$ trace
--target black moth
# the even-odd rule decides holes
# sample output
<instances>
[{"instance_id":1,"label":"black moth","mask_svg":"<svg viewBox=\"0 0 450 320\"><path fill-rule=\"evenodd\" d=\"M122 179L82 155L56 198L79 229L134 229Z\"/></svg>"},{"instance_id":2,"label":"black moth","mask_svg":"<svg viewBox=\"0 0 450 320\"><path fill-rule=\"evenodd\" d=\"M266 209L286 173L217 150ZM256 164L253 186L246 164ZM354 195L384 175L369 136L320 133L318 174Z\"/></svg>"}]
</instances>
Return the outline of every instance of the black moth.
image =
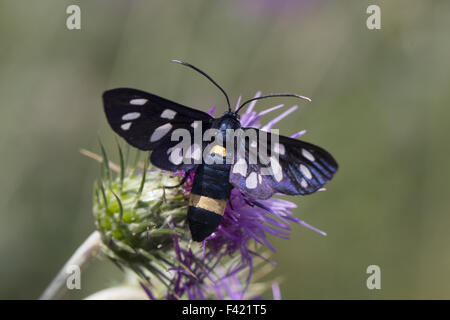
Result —
<instances>
[{"instance_id":1,"label":"black moth","mask_svg":"<svg viewBox=\"0 0 450 320\"><path fill-rule=\"evenodd\" d=\"M202 241L214 232L220 223L230 196L232 188L236 188L248 199L249 204L264 207L257 199L266 199L277 193L289 195L304 195L316 192L331 180L338 167L337 163L329 153L321 148L305 142L283 136L277 136L278 140L276 150L268 150L268 154L276 153L278 157L275 163L269 163L279 169L277 175L262 175L263 165L250 163L249 158L253 150L249 140L237 141L232 146L236 149L239 144L245 150L243 159L233 158L234 162L217 161L211 164L194 162L179 161L180 155L173 157L173 148L179 143L170 137L176 129L186 129L192 136L196 127L200 126L202 134L209 129L217 129L226 141L226 129L253 130L258 137L264 132L253 128L242 128L238 112L249 102L260 99L277 96L287 96L305 98L294 94L275 94L257 97L246 101L235 111L231 110L228 97L224 90L205 73L196 67L184 62L173 60L176 62L194 69L206 77L225 94L229 110L221 117L216 119L205 113L136 89L120 88L107 91L103 94L104 108L107 119L113 130L133 146L142 150L153 150L149 159L155 166L168 171L186 171L185 177L179 185L170 187L177 187L183 184L190 171L195 170L195 176L189 202L188 219L193 241ZM204 156L224 160L229 152L224 147L216 146L205 152L206 143L202 143L198 151ZM269 149L273 146L269 138L267 144Z\"/></svg>"}]
</instances>

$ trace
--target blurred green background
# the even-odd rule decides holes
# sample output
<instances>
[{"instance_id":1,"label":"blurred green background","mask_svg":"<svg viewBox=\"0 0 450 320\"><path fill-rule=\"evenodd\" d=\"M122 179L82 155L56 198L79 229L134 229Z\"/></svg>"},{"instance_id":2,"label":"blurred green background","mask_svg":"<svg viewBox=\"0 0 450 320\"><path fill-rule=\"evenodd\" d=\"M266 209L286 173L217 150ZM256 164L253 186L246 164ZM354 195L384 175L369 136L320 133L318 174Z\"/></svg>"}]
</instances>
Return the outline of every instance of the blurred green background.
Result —
<instances>
[{"instance_id":1,"label":"blurred green background","mask_svg":"<svg viewBox=\"0 0 450 320\"><path fill-rule=\"evenodd\" d=\"M327 238L295 224L290 240L274 240L277 251L273 257L279 264L273 276L282 276L282 297L286 299L373 299L450 298L450 225L448 188L445 183L450 179L448 126L450 115L450 4L448 0L277 1L265 0L121 1L1 0L0 5L0 173L0 298L36 299L66 260L94 228L91 207L92 186L99 173L98 164L78 153L81 147L98 152L97 136L114 152L114 134L107 125L102 109L101 95L104 90L120 86L134 87L204 110L215 104L222 114L225 102L219 91L198 75L168 61L175 58L188 61L206 70L227 90L233 101L240 95L251 97L256 92L296 92L313 98L313 104L300 103L300 110L280 124L281 133L287 135L303 129L309 130L303 139L324 147L334 155L340 164L340 170L326 192L306 197L289 198L299 205L295 215L328 232ZM70 292L67 298L78 298L121 280L122 273L108 261L97 261L83 273L81 292ZM366 9L371 4L379 4L382 14L382 29L371 31L366 28ZM368 290L366 286L366 267L373 264L381 266L382 290ZM66 9L71 3L81 6L81 30L66 30ZM259 109L283 102L290 106L298 101L281 99L258 102Z\"/></svg>"}]
</instances>

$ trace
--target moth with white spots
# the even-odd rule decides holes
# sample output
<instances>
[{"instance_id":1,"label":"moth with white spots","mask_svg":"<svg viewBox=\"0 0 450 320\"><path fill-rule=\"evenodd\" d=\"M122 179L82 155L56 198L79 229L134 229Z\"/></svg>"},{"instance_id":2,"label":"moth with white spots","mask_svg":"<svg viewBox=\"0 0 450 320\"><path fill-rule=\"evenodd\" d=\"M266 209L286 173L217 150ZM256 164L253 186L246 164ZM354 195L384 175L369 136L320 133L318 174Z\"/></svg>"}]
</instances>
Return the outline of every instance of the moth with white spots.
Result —
<instances>
[{"instance_id":1,"label":"moth with white spots","mask_svg":"<svg viewBox=\"0 0 450 320\"><path fill-rule=\"evenodd\" d=\"M103 96L106 117L113 130L133 146L142 150L152 150L150 160L156 167L173 172L177 171L196 172L194 179L188 213L188 220L194 241L201 241L211 234L219 225L232 189L236 188L256 206L259 199L267 199L275 194L298 195L305 195L324 190L323 186L330 181L339 167L333 157L325 150L312 144L283 136L276 136L254 128L242 127L238 113L241 108L251 101L276 96L289 96L308 100L308 98L292 94L267 95L250 99L241 104L237 111L230 110L219 118L214 118L206 113L168 100L140 90L121 88L105 92ZM172 134L178 129L187 130L192 137L200 131L202 135L209 129L216 129L223 134L223 141L227 148L219 147L208 152L207 144L188 144L187 151L177 146L180 141L172 140ZM256 140L239 139L231 144L233 150L229 150L225 132L230 129L241 130L245 133L256 133ZM203 161L205 152L206 156L233 160L231 164L226 162L210 164ZM210 77L192 65L182 63L200 72L215 84L225 95L229 103L228 96ZM265 140L266 154L261 154L261 145L257 142ZM270 122L265 128L269 131L272 125ZM267 140L259 139L263 133ZM250 160L257 158L256 163Z\"/></svg>"},{"instance_id":2,"label":"moth with white spots","mask_svg":"<svg viewBox=\"0 0 450 320\"><path fill-rule=\"evenodd\" d=\"M179 150L167 152L179 142L170 140L171 134L175 129L182 128L187 129L193 135L195 129L200 128L204 132L211 127L215 119L205 113L167 100L142 91L131 89L115 89L105 93L104 98L106 115L113 129L133 146L145 150L154 150L151 157L152 163L163 169L172 171L185 170L195 170L201 162L205 145L194 145L185 152ZM236 158L230 169L229 182L245 195L257 199L266 199L276 193L305 195L318 191L330 180L337 169L337 164L329 153L317 146L295 139L279 135L276 142L271 145L271 135L267 135L267 143L272 149L267 152L269 161L268 165L256 164L250 164L249 157L250 152L258 152L258 145L260 130L252 128L241 128L245 130L255 130L258 136L257 140L241 142L245 144L245 157ZM191 163L185 163L187 159L192 159Z\"/></svg>"}]
</instances>

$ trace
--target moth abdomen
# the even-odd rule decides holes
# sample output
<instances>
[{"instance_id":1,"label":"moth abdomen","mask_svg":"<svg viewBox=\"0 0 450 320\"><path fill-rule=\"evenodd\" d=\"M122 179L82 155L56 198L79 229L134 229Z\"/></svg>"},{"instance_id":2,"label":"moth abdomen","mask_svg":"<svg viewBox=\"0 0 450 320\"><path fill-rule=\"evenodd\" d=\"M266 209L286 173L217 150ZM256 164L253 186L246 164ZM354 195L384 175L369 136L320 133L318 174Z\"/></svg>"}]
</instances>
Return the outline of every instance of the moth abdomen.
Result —
<instances>
[{"instance_id":1,"label":"moth abdomen","mask_svg":"<svg viewBox=\"0 0 450 320\"><path fill-rule=\"evenodd\" d=\"M228 180L229 170L226 166L218 166L220 167L206 165L202 165L198 167L194 180L189 200L188 217L189 226L191 231L192 237L194 241L202 241L216 230L220 224L231 192L232 187Z\"/></svg>"},{"instance_id":2,"label":"moth abdomen","mask_svg":"<svg viewBox=\"0 0 450 320\"><path fill-rule=\"evenodd\" d=\"M191 194L190 197L188 212L188 219L193 241L202 241L216 230L220 224L225 210L227 200L214 199L209 197Z\"/></svg>"},{"instance_id":3,"label":"moth abdomen","mask_svg":"<svg viewBox=\"0 0 450 320\"><path fill-rule=\"evenodd\" d=\"M191 192L194 194L205 196L210 198L222 200L228 200L233 186L229 183L230 166L224 164L222 165L200 165L197 169L195 175L193 184Z\"/></svg>"}]
</instances>

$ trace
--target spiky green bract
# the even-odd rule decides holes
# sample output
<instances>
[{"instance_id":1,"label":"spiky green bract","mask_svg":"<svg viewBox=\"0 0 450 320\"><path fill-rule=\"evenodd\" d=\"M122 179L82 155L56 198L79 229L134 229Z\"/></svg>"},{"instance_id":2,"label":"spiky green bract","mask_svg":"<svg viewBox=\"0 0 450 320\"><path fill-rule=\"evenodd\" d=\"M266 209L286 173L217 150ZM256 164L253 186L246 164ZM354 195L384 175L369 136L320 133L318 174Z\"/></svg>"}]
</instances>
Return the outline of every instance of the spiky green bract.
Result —
<instances>
[{"instance_id":1,"label":"spiky green bract","mask_svg":"<svg viewBox=\"0 0 450 320\"><path fill-rule=\"evenodd\" d=\"M102 178L96 182L94 189L94 206L93 211L97 228L101 233L106 255L120 266L127 266L144 278L150 280L155 277L164 284L169 284L170 280L167 274L167 269L180 266L172 252L174 234L185 239L188 233L186 218L187 199L182 188L164 188L164 186L171 186L179 183L179 178L152 167L145 165L143 170L136 172L136 170L125 170L121 151L121 168L115 168L118 173L112 173L111 166L105 167L107 156L103 150Z\"/></svg>"}]
</instances>

